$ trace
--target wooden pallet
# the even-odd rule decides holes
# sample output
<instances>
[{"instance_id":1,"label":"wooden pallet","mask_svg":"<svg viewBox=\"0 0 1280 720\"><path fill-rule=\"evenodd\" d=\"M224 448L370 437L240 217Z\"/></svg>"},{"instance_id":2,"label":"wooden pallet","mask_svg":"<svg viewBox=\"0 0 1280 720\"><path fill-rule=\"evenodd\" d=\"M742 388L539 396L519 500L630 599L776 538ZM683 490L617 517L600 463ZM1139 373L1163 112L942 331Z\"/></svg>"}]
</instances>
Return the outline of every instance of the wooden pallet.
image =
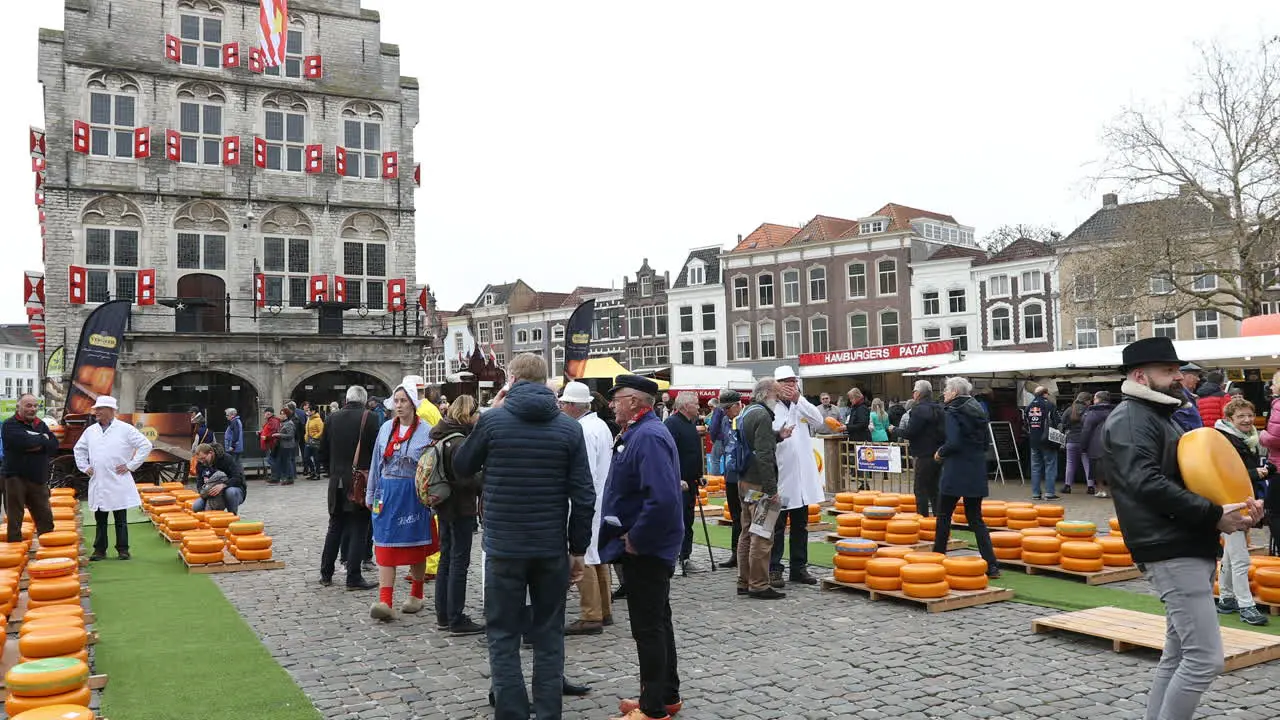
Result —
<instances>
[{"instance_id":1,"label":"wooden pallet","mask_svg":"<svg viewBox=\"0 0 1280 720\"><path fill-rule=\"evenodd\" d=\"M934 541L930 540L926 541L922 541L910 546L906 546L893 544L883 541L875 541L881 547L909 547L913 550L918 551L932 551ZM948 541L947 552L966 548L967 544L964 540L952 538ZM836 533L828 533L825 538L826 542L835 543L844 539L859 539L857 538L845 538L840 536Z\"/></svg>"},{"instance_id":2,"label":"wooden pallet","mask_svg":"<svg viewBox=\"0 0 1280 720\"><path fill-rule=\"evenodd\" d=\"M1137 648L1163 650L1166 636L1166 620L1164 616L1106 606L1048 616L1032 621L1033 632L1042 633L1059 630L1111 640L1114 652L1124 652ZM1225 670L1229 672L1254 665L1280 659L1280 637L1256 632L1231 628L1221 628L1224 651Z\"/></svg>"},{"instance_id":3,"label":"wooden pallet","mask_svg":"<svg viewBox=\"0 0 1280 720\"><path fill-rule=\"evenodd\" d=\"M234 557L228 550L224 550L223 562L196 565L190 564L178 553L179 559L187 568L190 573L197 574L209 574L239 572L257 570L270 570L281 569L285 567L285 563L279 560L259 561L242 561Z\"/></svg>"},{"instance_id":4,"label":"wooden pallet","mask_svg":"<svg viewBox=\"0 0 1280 720\"><path fill-rule=\"evenodd\" d=\"M976 591L965 591L953 590L941 598L928 599L911 597L900 591L873 590L863 583L846 583L827 578L820 581L821 588L825 590L845 589L858 591L868 594L871 600L890 598L911 602L924 606L928 612L942 612L1012 599L1015 595L1012 590L994 587Z\"/></svg>"},{"instance_id":5,"label":"wooden pallet","mask_svg":"<svg viewBox=\"0 0 1280 720\"><path fill-rule=\"evenodd\" d=\"M828 523L807 524L806 528L807 532L825 532L832 529L832 525ZM717 524L723 526L732 526L732 520L719 515L714 521Z\"/></svg>"},{"instance_id":6,"label":"wooden pallet","mask_svg":"<svg viewBox=\"0 0 1280 720\"><path fill-rule=\"evenodd\" d=\"M1099 585L1139 578L1143 575L1136 565L1124 567L1104 567L1103 571L1091 572L1084 572L1067 570L1058 565L1049 566L1028 564L1020 560L1003 560L997 560L1000 566L1022 570L1031 575L1046 574L1083 580L1087 585Z\"/></svg>"}]
</instances>

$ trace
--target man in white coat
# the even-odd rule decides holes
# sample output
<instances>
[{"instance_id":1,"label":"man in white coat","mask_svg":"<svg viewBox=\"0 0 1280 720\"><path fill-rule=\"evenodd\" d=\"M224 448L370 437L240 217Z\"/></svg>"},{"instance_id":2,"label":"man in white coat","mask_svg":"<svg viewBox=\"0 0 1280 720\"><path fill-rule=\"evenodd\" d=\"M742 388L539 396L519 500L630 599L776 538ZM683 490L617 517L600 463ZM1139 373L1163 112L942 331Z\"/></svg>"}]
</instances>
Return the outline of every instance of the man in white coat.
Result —
<instances>
[{"instance_id":1,"label":"man in white coat","mask_svg":"<svg viewBox=\"0 0 1280 720\"><path fill-rule=\"evenodd\" d=\"M774 431L780 431L785 427L793 428L791 435L776 446L779 472L779 491L783 504L776 526L770 564L770 584L778 589L784 586L782 556L786 523L790 518L790 581L811 585L817 584L817 580L807 571L808 505L820 503L825 499L822 479L818 471L811 438L811 427L822 428L824 421L821 412L802 395L798 377L789 365L775 369L774 378L778 385L779 400L775 408Z\"/></svg>"},{"instance_id":2,"label":"man in white coat","mask_svg":"<svg viewBox=\"0 0 1280 720\"><path fill-rule=\"evenodd\" d=\"M95 512L96 536L91 561L103 560L106 556L108 518L113 515L116 533L116 547L120 560L130 560L127 519L127 509L141 504L132 473L142 465L152 450L152 443L135 427L116 419L117 401L109 396L100 396L92 409L97 421L86 428L74 447L74 456L78 468L90 477L88 492L89 507Z\"/></svg>"},{"instance_id":3,"label":"man in white coat","mask_svg":"<svg viewBox=\"0 0 1280 720\"><path fill-rule=\"evenodd\" d=\"M560 405L563 412L570 417L577 419L582 427L586 443L589 465L596 492L595 513L593 517L591 542L585 556L585 571L582 579L578 584L580 595L580 619L566 626L565 635L593 635L602 633L603 625L612 625L611 600L611 580L608 566L600 563L598 544L601 525L601 505L611 463L614 439L607 425L591 410L592 394L584 383L571 382L566 384L560 397Z\"/></svg>"}]
</instances>

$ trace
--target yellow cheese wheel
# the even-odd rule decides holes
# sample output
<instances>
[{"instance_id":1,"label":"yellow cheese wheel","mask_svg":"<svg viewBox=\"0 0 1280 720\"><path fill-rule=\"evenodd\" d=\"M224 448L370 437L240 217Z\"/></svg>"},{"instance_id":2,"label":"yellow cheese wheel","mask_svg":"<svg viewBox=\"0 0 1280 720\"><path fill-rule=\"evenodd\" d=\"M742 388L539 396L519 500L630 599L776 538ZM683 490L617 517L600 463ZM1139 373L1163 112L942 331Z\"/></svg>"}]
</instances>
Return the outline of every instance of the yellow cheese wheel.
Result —
<instances>
[{"instance_id":1,"label":"yellow cheese wheel","mask_svg":"<svg viewBox=\"0 0 1280 720\"><path fill-rule=\"evenodd\" d=\"M1063 555L1060 562L1063 569L1078 572L1098 572L1103 570L1104 562L1100 554L1097 558L1085 558L1071 557Z\"/></svg>"},{"instance_id":2,"label":"yellow cheese wheel","mask_svg":"<svg viewBox=\"0 0 1280 720\"><path fill-rule=\"evenodd\" d=\"M906 534L885 532L884 542L896 545L914 545L920 542L919 532Z\"/></svg>"},{"instance_id":3,"label":"yellow cheese wheel","mask_svg":"<svg viewBox=\"0 0 1280 720\"><path fill-rule=\"evenodd\" d=\"M169 529L175 531L185 531L197 529L198 522L192 517L188 516L170 518L166 524Z\"/></svg>"},{"instance_id":4,"label":"yellow cheese wheel","mask_svg":"<svg viewBox=\"0 0 1280 720\"><path fill-rule=\"evenodd\" d=\"M997 547L993 548L994 555L999 560L1021 560L1022 550L1019 545L1018 547Z\"/></svg>"},{"instance_id":5,"label":"yellow cheese wheel","mask_svg":"<svg viewBox=\"0 0 1280 720\"><path fill-rule=\"evenodd\" d=\"M152 512L153 516L158 517L165 514L176 513L182 514L185 513L185 508L176 504L171 505L156 506L152 508Z\"/></svg>"},{"instance_id":6,"label":"yellow cheese wheel","mask_svg":"<svg viewBox=\"0 0 1280 720\"><path fill-rule=\"evenodd\" d=\"M848 492L835 493L834 500L836 502L847 503L851 504L855 502L856 493Z\"/></svg>"},{"instance_id":7,"label":"yellow cheese wheel","mask_svg":"<svg viewBox=\"0 0 1280 720\"><path fill-rule=\"evenodd\" d=\"M270 560L272 556L272 549L252 550L237 548L231 552L235 557L242 561L263 561Z\"/></svg>"},{"instance_id":8,"label":"yellow cheese wheel","mask_svg":"<svg viewBox=\"0 0 1280 720\"><path fill-rule=\"evenodd\" d=\"M1043 553L1057 553L1060 549L1061 543L1056 537L1034 536L1024 536L1022 539L1022 548L1024 552Z\"/></svg>"},{"instance_id":9,"label":"yellow cheese wheel","mask_svg":"<svg viewBox=\"0 0 1280 720\"><path fill-rule=\"evenodd\" d=\"M920 526L918 520L905 520L896 518L888 521L885 529L888 533L899 534L914 534L919 532Z\"/></svg>"},{"instance_id":10,"label":"yellow cheese wheel","mask_svg":"<svg viewBox=\"0 0 1280 720\"><path fill-rule=\"evenodd\" d=\"M11 668L5 675L6 687L12 694L30 698L55 696L78 688L85 685L89 678L89 669L87 664L78 660L65 658L51 658L28 663L21 663ZM10 715L17 714L9 710Z\"/></svg>"},{"instance_id":11,"label":"yellow cheese wheel","mask_svg":"<svg viewBox=\"0 0 1280 720\"><path fill-rule=\"evenodd\" d=\"M76 532L54 531L45 533L39 536L39 542L42 547L55 547L79 544L80 539Z\"/></svg>"},{"instance_id":12,"label":"yellow cheese wheel","mask_svg":"<svg viewBox=\"0 0 1280 720\"><path fill-rule=\"evenodd\" d=\"M4 568L17 567L23 564L26 559L26 553L6 552L0 554L0 568Z\"/></svg>"},{"instance_id":13,"label":"yellow cheese wheel","mask_svg":"<svg viewBox=\"0 0 1280 720\"><path fill-rule=\"evenodd\" d=\"M1049 527L1034 527L1019 530L1019 532L1024 538L1030 536L1057 537L1056 529Z\"/></svg>"},{"instance_id":14,"label":"yellow cheese wheel","mask_svg":"<svg viewBox=\"0 0 1280 720\"><path fill-rule=\"evenodd\" d=\"M78 569L78 561L68 558L48 558L43 560L38 559L29 563L27 569L27 573L33 580L63 577L76 573Z\"/></svg>"},{"instance_id":15,"label":"yellow cheese wheel","mask_svg":"<svg viewBox=\"0 0 1280 720\"><path fill-rule=\"evenodd\" d=\"M138 492L143 495L148 495L165 494L165 489L157 485L143 484L136 484L135 487Z\"/></svg>"},{"instance_id":16,"label":"yellow cheese wheel","mask_svg":"<svg viewBox=\"0 0 1280 720\"><path fill-rule=\"evenodd\" d=\"M96 714L86 706L67 704L49 705L26 711L12 717L11 720L95 720Z\"/></svg>"},{"instance_id":17,"label":"yellow cheese wheel","mask_svg":"<svg viewBox=\"0 0 1280 720\"><path fill-rule=\"evenodd\" d=\"M906 561L900 558L892 558L876 557L869 560L866 567L866 570L869 576L900 578L901 568L907 565Z\"/></svg>"},{"instance_id":18,"label":"yellow cheese wheel","mask_svg":"<svg viewBox=\"0 0 1280 720\"><path fill-rule=\"evenodd\" d=\"M75 489L70 487L59 487L55 488L50 488L50 496L66 496L75 497Z\"/></svg>"},{"instance_id":19,"label":"yellow cheese wheel","mask_svg":"<svg viewBox=\"0 0 1280 720\"><path fill-rule=\"evenodd\" d=\"M924 563L932 563L940 565L947 556L942 553L938 553L927 551L913 551L902 556L909 564Z\"/></svg>"},{"instance_id":20,"label":"yellow cheese wheel","mask_svg":"<svg viewBox=\"0 0 1280 720\"><path fill-rule=\"evenodd\" d=\"M868 573L865 580L865 584L871 589L885 591L900 591L902 582L899 576L878 576Z\"/></svg>"},{"instance_id":21,"label":"yellow cheese wheel","mask_svg":"<svg viewBox=\"0 0 1280 720\"><path fill-rule=\"evenodd\" d=\"M933 530L924 530L923 528L919 534L921 541L934 541L937 533Z\"/></svg>"},{"instance_id":22,"label":"yellow cheese wheel","mask_svg":"<svg viewBox=\"0 0 1280 720\"><path fill-rule=\"evenodd\" d=\"M1006 516L1012 520L1034 520L1038 519L1039 514L1034 507L1011 506L1006 509Z\"/></svg>"},{"instance_id":23,"label":"yellow cheese wheel","mask_svg":"<svg viewBox=\"0 0 1280 720\"><path fill-rule=\"evenodd\" d=\"M1057 565L1061 562L1061 555L1057 552L1047 552L1029 551L1024 548L1022 555L1022 561L1027 564L1032 565L1042 565L1044 566Z\"/></svg>"},{"instance_id":24,"label":"yellow cheese wheel","mask_svg":"<svg viewBox=\"0 0 1280 720\"><path fill-rule=\"evenodd\" d=\"M272 538L269 536L258 534L256 535L247 535L235 536L235 547L240 550L264 550L272 548Z\"/></svg>"},{"instance_id":25,"label":"yellow cheese wheel","mask_svg":"<svg viewBox=\"0 0 1280 720\"><path fill-rule=\"evenodd\" d=\"M1039 528L1039 520L1020 520L1008 519L1006 525L1007 528L1012 531L1018 531L1030 528Z\"/></svg>"},{"instance_id":26,"label":"yellow cheese wheel","mask_svg":"<svg viewBox=\"0 0 1280 720\"><path fill-rule=\"evenodd\" d=\"M859 527L841 526L837 528L837 535L840 537L855 538L861 537L861 530Z\"/></svg>"},{"instance_id":27,"label":"yellow cheese wheel","mask_svg":"<svg viewBox=\"0 0 1280 720\"><path fill-rule=\"evenodd\" d=\"M860 507L852 503L835 502L833 506L836 511L843 512L847 512L856 511Z\"/></svg>"},{"instance_id":28,"label":"yellow cheese wheel","mask_svg":"<svg viewBox=\"0 0 1280 720\"><path fill-rule=\"evenodd\" d=\"M1075 538L1092 538L1096 533L1096 526L1093 522L1085 521L1064 521L1057 522L1055 528L1060 535Z\"/></svg>"},{"instance_id":29,"label":"yellow cheese wheel","mask_svg":"<svg viewBox=\"0 0 1280 720\"><path fill-rule=\"evenodd\" d=\"M1188 489L1218 505L1242 502L1254 495L1248 472L1230 441L1220 432L1213 428L1205 427L1192 430L1182 435L1178 443L1177 455L1179 470L1184 484Z\"/></svg>"},{"instance_id":30,"label":"yellow cheese wheel","mask_svg":"<svg viewBox=\"0 0 1280 720\"><path fill-rule=\"evenodd\" d=\"M11 719L23 713L52 705L70 705L82 707L87 707L91 700L91 691L87 685L64 693L42 697L29 697L10 693L5 700L5 710Z\"/></svg>"},{"instance_id":31,"label":"yellow cheese wheel","mask_svg":"<svg viewBox=\"0 0 1280 720\"><path fill-rule=\"evenodd\" d=\"M1103 547L1099 543L1091 541L1073 541L1062 542L1060 552L1064 558L1068 558L1092 560L1100 560L1104 551Z\"/></svg>"},{"instance_id":32,"label":"yellow cheese wheel","mask_svg":"<svg viewBox=\"0 0 1280 720\"><path fill-rule=\"evenodd\" d=\"M959 576L985 575L988 569L986 561L980 557L974 556L961 556L959 557L949 557L943 561L943 565L948 575Z\"/></svg>"},{"instance_id":33,"label":"yellow cheese wheel","mask_svg":"<svg viewBox=\"0 0 1280 720\"><path fill-rule=\"evenodd\" d=\"M883 493L875 495L874 504L878 506L896 508L903 500L902 496L892 493Z\"/></svg>"},{"instance_id":34,"label":"yellow cheese wheel","mask_svg":"<svg viewBox=\"0 0 1280 720\"><path fill-rule=\"evenodd\" d=\"M1102 549L1103 553L1112 554L1119 554L1129 552L1125 544L1122 537L1112 534L1097 537L1095 541Z\"/></svg>"},{"instance_id":35,"label":"yellow cheese wheel","mask_svg":"<svg viewBox=\"0 0 1280 720\"><path fill-rule=\"evenodd\" d=\"M238 517L234 515L218 515L209 517L205 520L214 530L224 530L233 523L238 521Z\"/></svg>"},{"instance_id":36,"label":"yellow cheese wheel","mask_svg":"<svg viewBox=\"0 0 1280 720\"><path fill-rule=\"evenodd\" d=\"M49 547L42 547L36 550L36 559L61 558L67 558L78 559L81 551L79 545L67 545L69 546Z\"/></svg>"},{"instance_id":37,"label":"yellow cheese wheel","mask_svg":"<svg viewBox=\"0 0 1280 720\"><path fill-rule=\"evenodd\" d=\"M1034 508L1037 512L1039 518L1057 518L1062 519L1065 515L1065 507L1060 505L1043 504L1034 505Z\"/></svg>"},{"instance_id":38,"label":"yellow cheese wheel","mask_svg":"<svg viewBox=\"0 0 1280 720\"><path fill-rule=\"evenodd\" d=\"M893 547L888 547L882 546L877 549L874 555L881 558L897 558L904 559L906 555L914 551L910 548L897 546Z\"/></svg>"},{"instance_id":39,"label":"yellow cheese wheel","mask_svg":"<svg viewBox=\"0 0 1280 720\"><path fill-rule=\"evenodd\" d=\"M950 589L960 591L968 591L983 590L988 587L989 580L985 573L974 575L961 575L947 574L946 581Z\"/></svg>"},{"instance_id":40,"label":"yellow cheese wheel","mask_svg":"<svg viewBox=\"0 0 1280 720\"><path fill-rule=\"evenodd\" d=\"M936 517L924 517L919 520L921 531L932 531L936 529L937 519Z\"/></svg>"},{"instance_id":41,"label":"yellow cheese wheel","mask_svg":"<svg viewBox=\"0 0 1280 720\"><path fill-rule=\"evenodd\" d=\"M74 521L77 515L74 509L67 507L53 507L51 510L51 516L54 521Z\"/></svg>"},{"instance_id":42,"label":"yellow cheese wheel","mask_svg":"<svg viewBox=\"0 0 1280 720\"><path fill-rule=\"evenodd\" d=\"M833 558L833 563L836 569L865 571L866 563L870 558L866 556L846 555L836 554Z\"/></svg>"},{"instance_id":43,"label":"yellow cheese wheel","mask_svg":"<svg viewBox=\"0 0 1280 720\"><path fill-rule=\"evenodd\" d=\"M863 516L860 527L864 530L868 530L880 532L886 532L889 520L880 518L876 518L868 516Z\"/></svg>"},{"instance_id":44,"label":"yellow cheese wheel","mask_svg":"<svg viewBox=\"0 0 1280 720\"><path fill-rule=\"evenodd\" d=\"M55 520L53 524L53 530L63 532L73 532L80 536L79 529L75 521L73 520Z\"/></svg>"},{"instance_id":45,"label":"yellow cheese wheel","mask_svg":"<svg viewBox=\"0 0 1280 720\"><path fill-rule=\"evenodd\" d=\"M931 599L945 597L951 589L945 579L945 573L942 579L934 582L918 583L910 582L904 579L901 586L902 592L909 597L925 599Z\"/></svg>"},{"instance_id":46,"label":"yellow cheese wheel","mask_svg":"<svg viewBox=\"0 0 1280 720\"><path fill-rule=\"evenodd\" d=\"M860 528L860 534L862 538L878 542L886 541L886 532L882 530L873 530L869 529L865 527ZM864 518L864 523L866 522Z\"/></svg>"},{"instance_id":47,"label":"yellow cheese wheel","mask_svg":"<svg viewBox=\"0 0 1280 720\"><path fill-rule=\"evenodd\" d=\"M1257 592L1253 593L1258 601L1274 605L1280 605L1280 587L1259 586Z\"/></svg>"},{"instance_id":48,"label":"yellow cheese wheel","mask_svg":"<svg viewBox=\"0 0 1280 720\"><path fill-rule=\"evenodd\" d=\"M215 538L184 538L183 542L183 546L186 551L190 553L221 553L224 546L223 540Z\"/></svg>"},{"instance_id":49,"label":"yellow cheese wheel","mask_svg":"<svg viewBox=\"0 0 1280 720\"><path fill-rule=\"evenodd\" d=\"M29 599L28 604L28 609L33 609L56 605L69 605L80 606L82 603L79 593L58 599L42 601Z\"/></svg>"},{"instance_id":50,"label":"yellow cheese wheel","mask_svg":"<svg viewBox=\"0 0 1280 720\"><path fill-rule=\"evenodd\" d=\"M985 516L984 515L983 520L988 527L1007 527L1008 519L1002 516L997 517Z\"/></svg>"},{"instance_id":51,"label":"yellow cheese wheel","mask_svg":"<svg viewBox=\"0 0 1280 720\"><path fill-rule=\"evenodd\" d=\"M984 503L981 509L981 514L984 519L989 518L1003 518L1007 517L1007 508L1002 504L998 504L988 505Z\"/></svg>"},{"instance_id":52,"label":"yellow cheese wheel","mask_svg":"<svg viewBox=\"0 0 1280 720\"><path fill-rule=\"evenodd\" d=\"M24 620L19 630L20 637L38 630L51 628L70 627L84 629L85 626L83 618L71 615L47 617L34 620Z\"/></svg>"},{"instance_id":53,"label":"yellow cheese wheel","mask_svg":"<svg viewBox=\"0 0 1280 720\"><path fill-rule=\"evenodd\" d=\"M32 580L27 590L29 598L33 600L43 601L59 599L71 596L78 596L82 590L78 576L65 576L53 578Z\"/></svg>"},{"instance_id":54,"label":"yellow cheese wheel","mask_svg":"<svg viewBox=\"0 0 1280 720\"><path fill-rule=\"evenodd\" d=\"M862 519L861 515L857 513L846 513L836 516L836 523L838 527L860 527Z\"/></svg>"},{"instance_id":55,"label":"yellow cheese wheel","mask_svg":"<svg viewBox=\"0 0 1280 720\"><path fill-rule=\"evenodd\" d=\"M1109 567L1128 567L1135 564L1133 560L1132 555L1127 553L1104 553L1102 557L1104 566Z\"/></svg>"},{"instance_id":56,"label":"yellow cheese wheel","mask_svg":"<svg viewBox=\"0 0 1280 720\"><path fill-rule=\"evenodd\" d=\"M1270 588L1280 588L1280 567L1257 566L1254 572L1254 577L1259 587Z\"/></svg>"},{"instance_id":57,"label":"yellow cheese wheel","mask_svg":"<svg viewBox=\"0 0 1280 720\"><path fill-rule=\"evenodd\" d=\"M860 584L865 582L867 578L867 573L863 570L847 570L838 568L834 570L834 578L837 582L850 583L856 583Z\"/></svg>"},{"instance_id":58,"label":"yellow cheese wheel","mask_svg":"<svg viewBox=\"0 0 1280 720\"><path fill-rule=\"evenodd\" d=\"M71 627L52 627L28 633L20 637L19 648L23 656L33 658L55 657L69 655L84 649L87 639L87 633L83 628Z\"/></svg>"},{"instance_id":59,"label":"yellow cheese wheel","mask_svg":"<svg viewBox=\"0 0 1280 720\"><path fill-rule=\"evenodd\" d=\"M1121 530L1118 518L1113 517L1108 520L1108 522L1110 529L1113 533L1120 533Z\"/></svg>"},{"instance_id":60,"label":"yellow cheese wheel","mask_svg":"<svg viewBox=\"0 0 1280 720\"><path fill-rule=\"evenodd\" d=\"M184 549L183 556L188 564L196 565L222 562L224 558L223 552L207 552L203 553L197 552L186 552Z\"/></svg>"},{"instance_id":61,"label":"yellow cheese wheel","mask_svg":"<svg viewBox=\"0 0 1280 720\"><path fill-rule=\"evenodd\" d=\"M24 616L24 621L32 621L47 618L68 616L84 618L84 610L82 606L78 605L59 605L35 609L29 609Z\"/></svg>"},{"instance_id":62,"label":"yellow cheese wheel","mask_svg":"<svg viewBox=\"0 0 1280 720\"><path fill-rule=\"evenodd\" d=\"M258 534L263 532L264 525L262 521L239 521L231 523L228 527L228 531L232 534L237 535L243 535Z\"/></svg>"},{"instance_id":63,"label":"yellow cheese wheel","mask_svg":"<svg viewBox=\"0 0 1280 720\"><path fill-rule=\"evenodd\" d=\"M1021 534L1009 531L992 532L990 536L993 546L997 548L1006 548L1021 547L1023 538Z\"/></svg>"},{"instance_id":64,"label":"yellow cheese wheel","mask_svg":"<svg viewBox=\"0 0 1280 720\"><path fill-rule=\"evenodd\" d=\"M933 583L945 581L946 572L942 564L930 563L908 563L900 568L900 575L905 583Z\"/></svg>"},{"instance_id":65,"label":"yellow cheese wheel","mask_svg":"<svg viewBox=\"0 0 1280 720\"><path fill-rule=\"evenodd\" d=\"M49 499L49 503L51 507L66 507L74 509L79 508L79 503L73 496L63 495L51 495Z\"/></svg>"}]
</instances>

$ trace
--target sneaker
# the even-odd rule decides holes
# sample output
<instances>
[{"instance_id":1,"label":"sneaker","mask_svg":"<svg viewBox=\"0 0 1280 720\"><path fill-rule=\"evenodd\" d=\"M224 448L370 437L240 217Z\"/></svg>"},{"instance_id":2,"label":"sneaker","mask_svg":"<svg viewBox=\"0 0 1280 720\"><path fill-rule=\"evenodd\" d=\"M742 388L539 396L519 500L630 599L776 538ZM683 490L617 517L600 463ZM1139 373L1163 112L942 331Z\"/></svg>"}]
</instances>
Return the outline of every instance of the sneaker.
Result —
<instances>
[{"instance_id":1,"label":"sneaker","mask_svg":"<svg viewBox=\"0 0 1280 720\"><path fill-rule=\"evenodd\" d=\"M680 561L682 576L689 576L687 575L701 572L701 569L689 559L686 558Z\"/></svg>"},{"instance_id":2,"label":"sneaker","mask_svg":"<svg viewBox=\"0 0 1280 720\"><path fill-rule=\"evenodd\" d=\"M361 578L353 582L348 582L345 588L349 591L356 591L374 589L380 586L377 582L363 578Z\"/></svg>"},{"instance_id":3,"label":"sneaker","mask_svg":"<svg viewBox=\"0 0 1280 720\"><path fill-rule=\"evenodd\" d=\"M105 552L95 552L89 556L89 561L98 561L105 560L106 558Z\"/></svg>"},{"instance_id":4,"label":"sneaker","mask_svg":"<svg viewBox=\"0 0 1280 720\"><path fill-rule=\"evenodd\" d=\"M1072 493L1072 489L1071 485L1064 485L1062 489L1062 494L1070 494Z\"/></svg>"},{"instance_id":5,"label":"sneaker","mask_svg":"<svg viewBox=\"0 0 1280 720\"><path fill-rule=\"evenodd\" d=\"M770 586L774 588L782 588L786 586L782 576L782 572L780 571L770 571Z\"/></svg>"},{"instance_id":6,"label":"sneaker","mask_svg":"<svg viewBox=\"0 0 1280 720\"><path fill-rule=\"evenodd\" d=\"M1058 495L1054 494L1044 495L1044 500L1056 500L1061 498Z\"/></svg>"},{"instance_id":7,"label":"sneaker","mask_svg":"<svg viewBox=\"0 0 1280 720\"><path fill-rule=\"evenodd\" d=\"M997 567L992 567L987 570L986 574L989 579L995 579L1000 578L1002 574L1001 570Z\"/></svg>"},{"instance_id":8,"label":"sneaker","mask_svg":"<svg viewBox=\"0 0 1280 720\"><path fill-rule=\"evenodd\" d=\"M131 555L129 551L118 551L118 559L123 560L131 560Z\"/></svg>"},{"instance_id":9,"label":"sneaker","mask_svg":"<svg viewBox=\"0 0 1280 720\"><path fill-rule=\"evenodd\" d=\"M602 622L578 620L565 626L564 633L567 636L592 635L600 635L603 631L603 626Z\"/></svg>"},{"instance_id":10,"label":"sneaker","mask_svg":"<svg viewBox=\"0 0 1280 720\"><path fill-rule=\"evenodd\" d=\"M1096 493L1096 487L1094 486L1088 486L1087 491L1086 491L1088 495L1095 495Z\"/></svg>"},{"instance_id":11,"label":"sneaker","mask_svg":"<svg viewBox=\"0 0 1280 720\"><path fill-rule=\"evenodd\" d=\"M1034 501L1040 501L1043 499L1042 496L1037 494L1038 495L1035 495L1031 496L1031 500Z\"/></svg>"},{"instance_id":12,"label":"sneaker","mask_svg":"<svg viewBox=\"0 0 1280 720\"><path fill-rule=\"evenodd\" d=\"M450 627L449 631L452 636L464 636L477 635L485 632L485 626L477 623L464 616L461 622Z\"/></svg>"},{"instance_id":13,"label":"sneaker","mask_svg":"<svg viewBox=\"0 0 1280 720\"><path fill-rule=\"evenodd\" d=\"M1255 626L1263 626L1267 625L1269 621L1267 617L1260 612L1255 606L1250 606L1239 609L1239 618L1246 623Z\"/></svg>"},{"instance_id":14,"label":"sneaker","mask_svg":"<svg viewBox=\"0 0 1280 720\"><path fill-rule=\"evenodd\" d=\"M332 586L333 580L331 576L321 576L319 581L322 586L327 587Z\"/></svg>"},{"instance_id":15,"label":"sneaker","mask_svg":"<svg viewBox=\"0 0 1280 720\"><path fill-rule=\"evenodd\" d=\"M438 617L436 623L437 630L442 631L448 631L450 628L450 623L447 619L443 619Z\"/></svg>"},{"instance_id":16,"label":"sneaker","mask_svg":"<svg viewBox=\"0 0 1280 720\"><path fill-rule=\"evenodd\" d=\"M786 597L786 594L771 587L764 590L756 591L748 591L748 596L753 599L762 599L766 600L781 599Z\"/></svg>"},{"instance_id":17,"label":"sneaker","mask_svg":"<svg viewBox=\"0 0 1280 720\"><path fill-rule=\"evenodd\" d=\"M1240 609L1235 598L1223 598L1216 601L1217 612L1220 614L1229 614L1237 612Z\"/></svg>"}]
</instances>

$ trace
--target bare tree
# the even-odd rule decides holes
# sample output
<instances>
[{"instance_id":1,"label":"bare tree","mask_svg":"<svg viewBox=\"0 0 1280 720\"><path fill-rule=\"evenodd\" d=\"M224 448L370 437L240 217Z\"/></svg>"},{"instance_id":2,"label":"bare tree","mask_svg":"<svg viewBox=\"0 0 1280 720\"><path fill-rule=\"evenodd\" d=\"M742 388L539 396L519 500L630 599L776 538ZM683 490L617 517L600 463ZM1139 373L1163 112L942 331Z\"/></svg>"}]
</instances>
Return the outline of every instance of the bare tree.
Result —
<instances>
[{"instance_id":1,"label":"bare tree","mask_svg":"<svg viewBox=\"0 0 1280 720\"><path fill-rule=\"evenodd\" d=\"M1238 320L1258 312L1261 302L1280 297L1280 57L1280 40L1272 38L1248 53L1211 45L1201 49L1200 67L1193 76L1194 87L1174 113L1128 107L1103 133L1109 152L1100 180L1149 201L1121 206L1107 240L1069 249L1083 254L1096 271L1082 276L1092 287L1066 287L1078 297L1093 295L1091 302L1104 310L1180 315L1209 309Z\"/></svg>"},{"instance_id":2,"label":"bare tree","mask_svg":"<svg viewBox=\"0 0 1280 720\"><path fill-rule=\"evenodd\" d=\"M999 252L1020 238L1027 238L1049 244L1058 240L1061 235L1050 226L1021 223L1007 224L997 227L981 238L980 245L990 253L994 254Z\"/></svg>"}]
</instances>

